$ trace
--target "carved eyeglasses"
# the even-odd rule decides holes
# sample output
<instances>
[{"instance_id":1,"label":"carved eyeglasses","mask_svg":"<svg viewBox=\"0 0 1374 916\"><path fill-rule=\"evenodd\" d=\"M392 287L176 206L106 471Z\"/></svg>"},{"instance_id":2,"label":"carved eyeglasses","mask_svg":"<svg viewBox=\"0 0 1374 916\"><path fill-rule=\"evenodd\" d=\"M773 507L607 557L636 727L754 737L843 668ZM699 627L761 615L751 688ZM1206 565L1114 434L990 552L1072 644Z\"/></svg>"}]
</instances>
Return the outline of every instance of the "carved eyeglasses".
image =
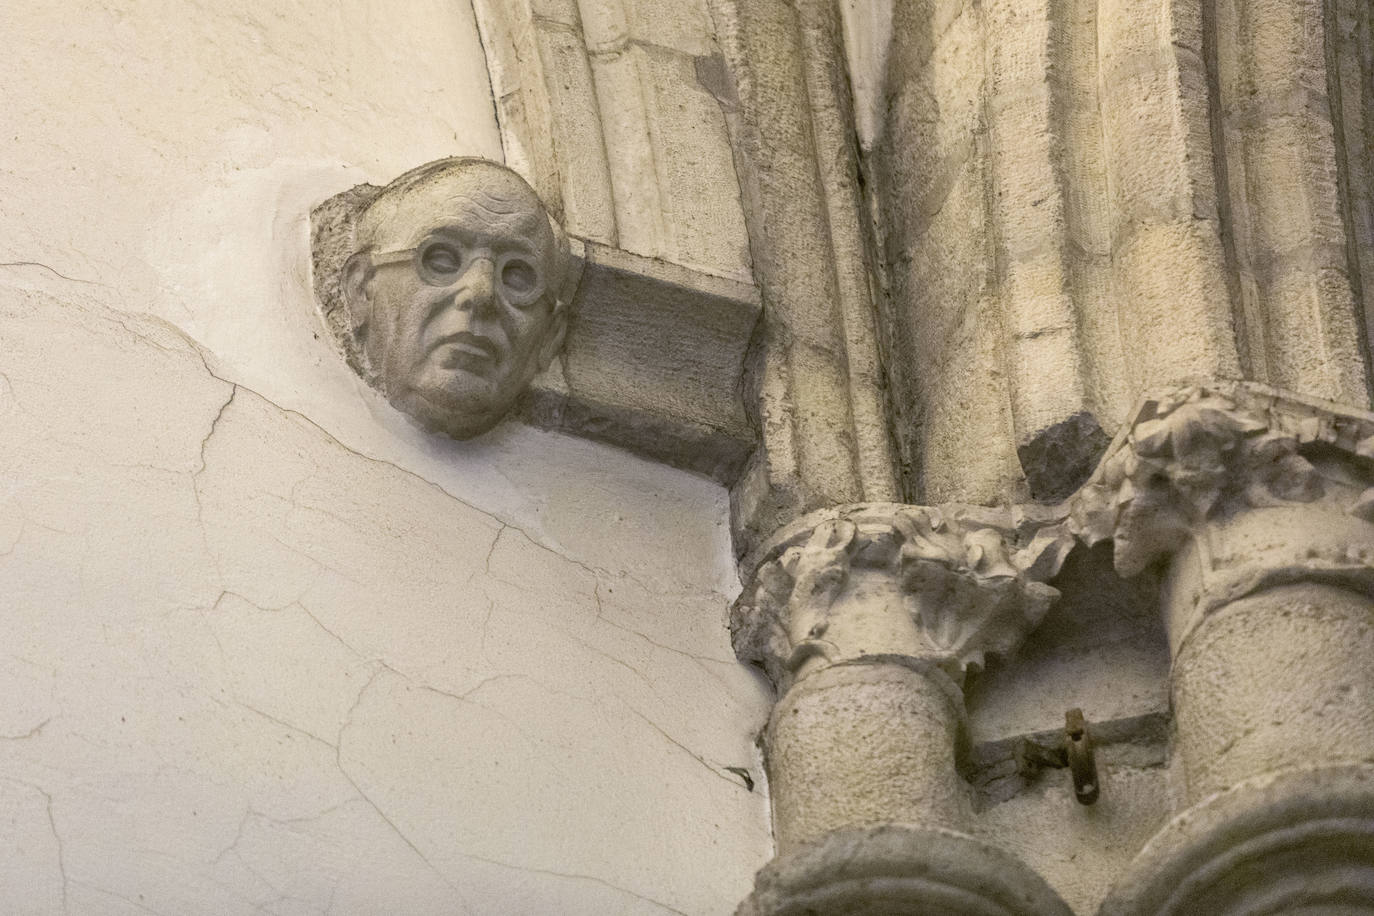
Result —
<instances>
[{"instance_id":1,"label":"carved eyeglasses","mask_svg":"<svg viewBox=\"0 0 1374 916\"><path fill-rule=\"evenodd\" d=\"M536 263L524 254L512 252L496 255L487 248L467 248L448 237L430 237L414 248L371 253L373 267L410 261L417 276L428 286L449 287L456 283L468 269L482 259L493 265L495 287L501 299L516 308L526 309L540 301L547 289L543 274Z\"/></svg>"}]
</instances>

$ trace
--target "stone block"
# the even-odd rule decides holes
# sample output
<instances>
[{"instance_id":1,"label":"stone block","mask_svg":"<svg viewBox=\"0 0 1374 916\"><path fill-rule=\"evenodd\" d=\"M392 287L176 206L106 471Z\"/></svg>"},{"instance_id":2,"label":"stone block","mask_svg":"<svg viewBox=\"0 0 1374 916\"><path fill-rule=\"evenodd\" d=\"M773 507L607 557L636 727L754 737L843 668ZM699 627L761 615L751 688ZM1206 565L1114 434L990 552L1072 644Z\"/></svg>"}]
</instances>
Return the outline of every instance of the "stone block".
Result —
<instances>
[{"instance_id":1,"label":"stone block","mask_svg":"<svg viewBox=\"0 0 1374 916\"><path fill-rule=\"evenodd\" d=\"M740 190L724 118L718 101L698 82L696 58L646 45L640 49L650 140L657 165L667 258L698 270L740 280L750 280L751 261Z\"/></svg>"},{"instance_id":2,"label":"stone block","mask_svg":"<svg viewBox=\"0 0 1374 916\"><path fill-rule=\"evenodd\" d=\"M745 417L740 396L745 353L761 308L755 287L700 273L673 264L587 243L583 255L582 279L573 302L565 360L565 380L552 375L535 381L526 410L533 422L612 443L732 483L753 447L753 432Z\"/></svg>"}]
</instances>

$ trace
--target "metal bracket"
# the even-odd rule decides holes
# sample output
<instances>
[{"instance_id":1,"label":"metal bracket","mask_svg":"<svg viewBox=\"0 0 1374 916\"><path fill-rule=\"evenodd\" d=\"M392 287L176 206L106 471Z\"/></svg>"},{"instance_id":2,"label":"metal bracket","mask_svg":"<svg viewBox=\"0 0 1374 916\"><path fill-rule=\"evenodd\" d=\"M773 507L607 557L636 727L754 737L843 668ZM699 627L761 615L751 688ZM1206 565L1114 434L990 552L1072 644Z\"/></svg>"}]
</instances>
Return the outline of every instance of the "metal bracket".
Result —
<instances>
[{"instance_id":1,"label":"metal bracket","mask_svg":"<svg viewBox=\"0 0 1374 916\"><path fill-rule=\"evenodd\" d=\"M1067 762L1072 774L1076 799L1080 804L1091 805L1096 802L1100 794L1100 780L1098 775L1092 742L1081 708L1076 708L1066 711L1065 738L1065 747Z\"/></svg>"}]
</instances>

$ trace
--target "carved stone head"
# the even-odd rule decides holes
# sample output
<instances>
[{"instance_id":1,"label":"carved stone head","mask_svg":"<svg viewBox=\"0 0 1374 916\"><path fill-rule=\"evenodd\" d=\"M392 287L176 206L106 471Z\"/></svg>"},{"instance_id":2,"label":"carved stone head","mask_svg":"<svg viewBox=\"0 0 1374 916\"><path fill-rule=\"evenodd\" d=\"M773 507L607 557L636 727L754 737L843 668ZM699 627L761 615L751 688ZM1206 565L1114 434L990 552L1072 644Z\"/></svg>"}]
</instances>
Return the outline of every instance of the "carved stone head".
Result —
<instances>
[{"instance_id":1,"label":"carved stone head","mask_svg":"<svg viewBox=\"0 0 1374 916\"><path fill-rule=\"evenodd\" d=\"M380 190L356 217L354 250L344 263L339 288L348 316L351 358L367 380L384 392L392 404L430 429L462 440L476 436L497 425L536 374L548 367L563 345L567 311L560 297L570 260L567 239L529 185L511 169L483 159L455 158L434 162L410 171Z\"/></svg>"}]
</instances>

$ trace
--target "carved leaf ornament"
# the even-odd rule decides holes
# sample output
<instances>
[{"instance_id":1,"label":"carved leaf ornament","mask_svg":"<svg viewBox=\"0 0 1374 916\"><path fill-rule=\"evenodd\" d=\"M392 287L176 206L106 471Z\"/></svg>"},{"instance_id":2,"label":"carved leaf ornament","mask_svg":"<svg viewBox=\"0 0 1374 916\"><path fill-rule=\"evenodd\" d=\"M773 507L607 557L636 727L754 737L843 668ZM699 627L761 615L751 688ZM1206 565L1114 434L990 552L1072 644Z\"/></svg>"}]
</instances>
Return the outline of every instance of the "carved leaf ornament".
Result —
<instances>
[{"instance_id":1,"label":"carved leaf ornament","mask_svg":"<svg viewBox=\"0 0 1374 916\"><path fill-rule=\"evenodd\" d=\"M733 640L740 659L762 665L778 685L785 685L806 660L818 655L832 662L855 660L856 650L844 650L826 636L840 616L882 614L896 593L915 626L920 647L900 651L943 665L953 676L983 664L986 654L1010 653L1040 620L1057 592L1044 583L1056 574L1075 539L1091 544L1112 539L1117 572L1129 578L1174 552L1208 521L1248 509L1322 503L1322 510L1374 520L1374 415L1244 382L1219 382L1185 388L1145 400L1086 485L1037 524L1016 524L1011 511L964 506L929 508L886 503L860 504L814 513L782 531L730 615ZM858 570L880 571L881 576L864 575L862 588L854 584Z\"/></svg>"},{"instance_id":2,"label":"carved leaf ornament","mask_svg":"<svg viewBox=\"0 0 1374 916\"><path fill-rule=\"evenodd\" d=\"M1327 494L1327 480L1299 449L1310 443L1344 444L1352 425L1363 425L1359 419L1323 414L1309 405L1281 403L1258 386L1238 387L1238 397L1199 387L1186 388L1168 397L1146 402L1124 443L1111 452L1095 476L1071 502L1071 528L1090 544L1114 538L1116 567L1122 575L1133 576L1172 551L1208 517L1241 508L1317 502ZM1361 435L1359 449L1364 449L1367 438ZM1349 510L1359 514L1359 503Z\"/></svg>"},{"instance_id":3,"label":"carved leaf ornament","mask_svg":"<svg viewBox=\"0 0 1374 916\"><path fill-rule=\"evenodd\" d=\"M1011 653L1042 618L1058 592L1024 574L1039 558L1026 551L1010 552L1007 534L992 528L962 525L948 521L938 509L900 512L893 523L904 537L899 562L903 591L914 598L920 631L926 636L934 653L952 661L962 670L970 666L982 668L987 653L1002 654ZM1053 546L1042 542L1040 548Z\"/></svg>"},{"instance_id":4,"label":"carved leaf ornament","mask_svg":"<svg viewBox=\"0 0 1374 916\"><path fill-rule=\"evenodd\" d=\"M922 658L941 664L955 674L983 665L986 653L1010 653L1040 620L1058 593L1041 580L1055 574L1072 542L1065 534L1038 537L1019 550L1011 526L994 525L975 517L990 511L891 506L875 513L872 507L859 507L849 516L822 520L762 566L732 612L733 639L740 657L763 666L780 685L807 659L816 655L840 662L842 651L825 637L838 615L881 613L881 601L854 588L856 570L878 571L880 580L896 590L920 637Z\"/></svg>"}]
</instances>

